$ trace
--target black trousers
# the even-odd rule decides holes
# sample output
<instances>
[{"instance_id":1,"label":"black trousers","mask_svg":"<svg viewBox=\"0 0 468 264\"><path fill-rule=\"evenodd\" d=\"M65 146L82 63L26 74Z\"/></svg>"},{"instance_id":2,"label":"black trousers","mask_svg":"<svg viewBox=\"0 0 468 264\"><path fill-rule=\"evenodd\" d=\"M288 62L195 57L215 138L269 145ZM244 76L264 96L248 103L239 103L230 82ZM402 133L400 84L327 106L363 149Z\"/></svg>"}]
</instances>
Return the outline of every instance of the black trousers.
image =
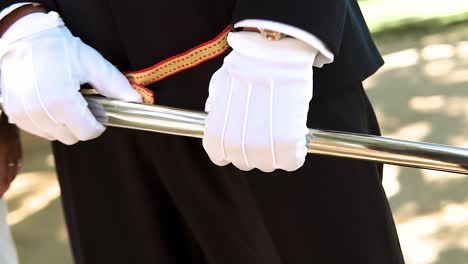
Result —
<instances>
[{"instance_id":1,"label":"black trousers","mask_svg":"<svg viewBox=\"0 0 468 264\"><path fill-rule=\"evenodd\" d=\"M309 155L304 167L293 173L278 171L269 174L258 171L242 172L232 166L218 167L212 164L205 153L200 140L125 129L109 128L99 139L70 146L53 143L67 223L76 263L83 264L157 263L262 264L342 264L347 263L370 264L400 264L404 263L390 209L381 183L383 167L375 163L316 155ZM309 127L364 133L379 134L378 124L362 84L349 88L346 93L314 100L310 109Z\"/></svg>"}]
</instances>

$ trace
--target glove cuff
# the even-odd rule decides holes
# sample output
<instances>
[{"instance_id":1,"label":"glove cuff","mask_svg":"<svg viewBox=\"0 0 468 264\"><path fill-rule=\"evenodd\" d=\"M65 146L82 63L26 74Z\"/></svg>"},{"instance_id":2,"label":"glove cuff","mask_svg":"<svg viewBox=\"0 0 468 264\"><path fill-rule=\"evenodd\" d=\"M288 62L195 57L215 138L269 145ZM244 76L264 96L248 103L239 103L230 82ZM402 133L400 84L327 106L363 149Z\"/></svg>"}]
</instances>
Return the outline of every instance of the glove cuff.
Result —
<instances>
[{"instance_id":1,"label":"glove cuff","mask_svg":"<svg viewBox=\"0 0 468 264\"><path fill-rule=\"evenodd\" d=\"M31 36L38 33L62 26L64 26L64 22L57 12L50 12L46 14L44 13L34 13L23 17L17 21L8 29L0 40L0 58L10 49L10 45L20 40Z\"/></svg>"}]
</instances>

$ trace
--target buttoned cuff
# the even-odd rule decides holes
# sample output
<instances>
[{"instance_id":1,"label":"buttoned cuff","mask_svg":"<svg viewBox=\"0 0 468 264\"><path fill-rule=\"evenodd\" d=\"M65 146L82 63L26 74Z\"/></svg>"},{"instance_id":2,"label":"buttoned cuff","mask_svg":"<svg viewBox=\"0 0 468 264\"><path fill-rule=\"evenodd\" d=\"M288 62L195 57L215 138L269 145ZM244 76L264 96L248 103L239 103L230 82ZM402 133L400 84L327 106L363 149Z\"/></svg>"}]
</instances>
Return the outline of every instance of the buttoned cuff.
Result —
<instances>
[{"instance_id":1,"label":"buttoned cuff","mask_svg":"<svg viewBox=\"0 0 468 264\"><path fill-rule=\"evenodd\" d=\"M273 21L257 19L247 19L239 22L234 25L235 28L242 27L247 27L262 28L275 31L280 32L295 38L304 42L317 49L319 53L316 58L314 62L314 66L321 68L324 64L328 64L334 62L334 56L332 53L321 40L314 35L306 31L296 27L282 23Z\"/></svg>"}]
</instances>

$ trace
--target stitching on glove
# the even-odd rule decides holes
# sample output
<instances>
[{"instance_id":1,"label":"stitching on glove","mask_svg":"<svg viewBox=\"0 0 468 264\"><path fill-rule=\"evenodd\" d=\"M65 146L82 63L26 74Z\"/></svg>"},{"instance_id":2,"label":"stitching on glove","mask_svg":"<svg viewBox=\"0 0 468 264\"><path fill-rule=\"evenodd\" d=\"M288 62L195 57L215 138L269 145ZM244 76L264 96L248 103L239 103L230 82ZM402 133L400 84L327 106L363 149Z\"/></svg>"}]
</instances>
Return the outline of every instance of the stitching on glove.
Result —
<instances>
[{"instance_id":1,"label":"stitching on glove","mask_svg":"<svg viewBox=\"0 0 468 264\"><path fill-rule=\"evenodd\" d=\"M17 45L17 44L14 43L10 44L6 42L2 42L0 38L0 63L2 62L4 57L9 53L14 51Z\"/></svg>"},{"instance_id":2,"label":"stitching on glove","mask_svg":"<svg viewBox=\"0 0 468 264\"><path fill-rule=\"evenodd\" d=\"M228 100L227 107L225 114L223 127L222 132L221 143L222 159L225 160L226 160L226 155L224 143L225 134L229 115L231 102L232 98L233 88L233 79L231 76L230 84L230 88Z\"/></svg>"},{"instance_id":3,"label":"stitching on glove","mask_svg":"<svg viewBox=\"0 0 468 264\"><path fill-rule=\"evenodd\" d=\"M249 162L248 157L246 153L245 144L245 140L246 130L249 112L249 108L250 102L251 97L252 83L249 82L248 87L247 102L245 108L244 122L243 126L242 137L242 152L244 159L244 161L248 167L251 167Z\"/></svg>"},{"instance_id":4,"label":"stitching on glove","mask_svg":"<svg viewBox=\"0 0 468 264\"><path fill-rule=\"evenodd\" d=\"M276 152L274 143L273 134L273 110L274 82L275 81L271 80L269 82L270 95L269 102L269 121L270 129L269 127L270 133L270 143L272 156L273 166L275 169L279 168L277 164Z\"/></svg>"},{"instance_id":5,"label":"stitching on glove","mask_svg":"<svg viewBox=\"0 0 468 264\"><path fill-rule=\"evenodd\" d=\"M35 78L33 78L34 86L34 90L35 92L41 107L50 119L57 124L61 124L61 123L57 121L54 117L48 110L45 106L45 105L42 99L41 94L38 90L39 84L38 86L37 79ZM33 63L32 58L32 49L30 49L29 52L30 57L31 61L28 63L34 67L35 64ZM68 67L67 66L68 72L68 74L72 74L70 72L70 68ZM35 69L33 69L33 72L39 72Z\"/></svg>"}]
</instances>

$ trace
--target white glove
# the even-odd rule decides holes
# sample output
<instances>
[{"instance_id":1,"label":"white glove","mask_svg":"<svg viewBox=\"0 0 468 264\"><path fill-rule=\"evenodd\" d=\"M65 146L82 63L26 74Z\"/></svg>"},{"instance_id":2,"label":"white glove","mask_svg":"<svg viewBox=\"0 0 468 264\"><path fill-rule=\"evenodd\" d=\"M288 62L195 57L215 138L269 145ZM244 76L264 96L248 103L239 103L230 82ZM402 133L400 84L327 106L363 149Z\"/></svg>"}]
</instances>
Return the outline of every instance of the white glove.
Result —
<instances>
[{"instance_id":1,"label":"white glove","mask_svg":"<svg viewBox=\"0 0 468 264\"><path fill-rule=\"evenodd\" d=\"M93 116L87 107L87 103L79 92L80 84L89 83L101 94L105 96L123 100L141 102L141 97L131 86L125 77L96 51L71 34L57 13L51 12L47 14L37 13L25 16L13 24L0 40L0 54L1 88L4 110L8 116L10 122L31 133L50 140L58 140L66 144L73 144L81 140L88 140L99 136L106 129Z\"/></svg>"},{"instance_id":2,"label":"white glove","mask_svg":"<svg viewBox=\"0 0 468 264\"><path fill-rule=\"evenodd\" d=\"M271 41L264 38L259 33L247 32L230 33L227 40L234 51L225 58L224 65L213 75L210 85L210 93L205 110L209 112L203 140L203 145L210 158L216 165L223 166L232 162L240 170L249 170L257 168L265 172L270 172L276 169L294 171L303 165L307 153L306 138L308 131L306 124L309 104L313 94L313 65L317 50L301 41L292 38L288 38L278 41Z\"/></svg>"}]
</instances>

